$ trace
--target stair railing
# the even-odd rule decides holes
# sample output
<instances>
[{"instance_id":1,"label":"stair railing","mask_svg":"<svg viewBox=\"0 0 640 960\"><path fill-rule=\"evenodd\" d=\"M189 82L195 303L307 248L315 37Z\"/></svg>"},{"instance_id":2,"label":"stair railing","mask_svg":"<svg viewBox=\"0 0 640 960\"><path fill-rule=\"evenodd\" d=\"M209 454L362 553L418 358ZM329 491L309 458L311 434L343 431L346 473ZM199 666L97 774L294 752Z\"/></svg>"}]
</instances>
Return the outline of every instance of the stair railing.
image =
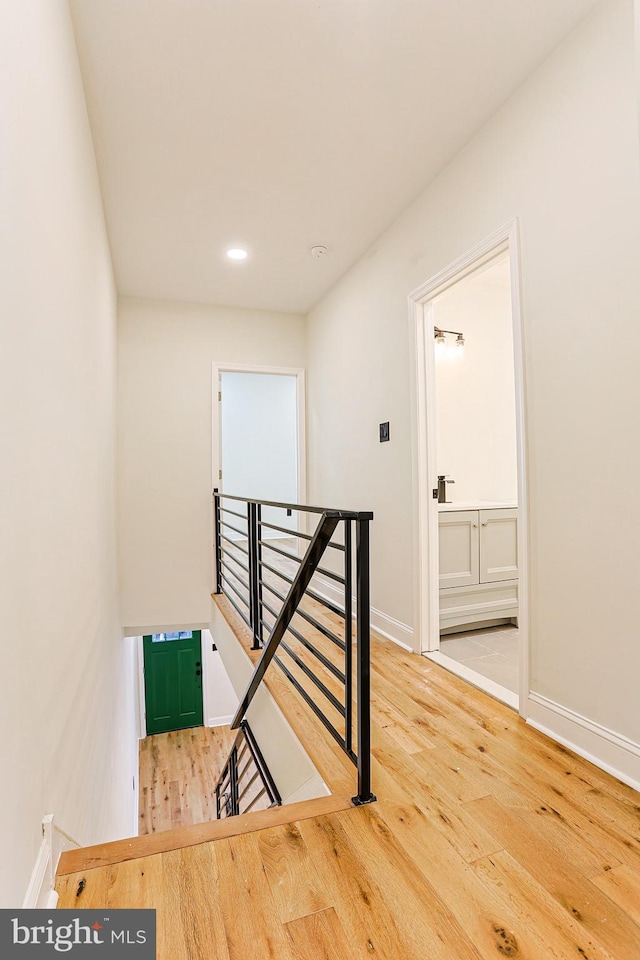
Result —
<instances>
[{"instance_id":1,"label":"stair railing","mask_svg":"<svg viewBox=\"0 0 640 960\"><path fill-rule=\"evenodd\" d=\"M221 773L215 789L217 819L223 819L227 817L280 805L281 797L247 720L242 720L225 766Z\"/></svg>"},{"instance_id":2,"label":"stair railing","mask_svg":"<svg viewBox=\"0 0 640 960\"><path fill-rule=\"evenodd\" d=\"M263 650L230 727L239 728L270 664L274 661L322 724L357 767L358 787L352 802L358 805L376 800L371 788L370 694L370 591L369 524L374 514L244 498L220 493L216 488L214 498L216 594L224 594L251 631L253 650ZM287 516L319 518L312 534L288 525ZM303 557L278 545L277 535L292 538L306 547ZM354 529L356 606L355 652L353 641L353 553Z\"/></svg>"}]
</instances>

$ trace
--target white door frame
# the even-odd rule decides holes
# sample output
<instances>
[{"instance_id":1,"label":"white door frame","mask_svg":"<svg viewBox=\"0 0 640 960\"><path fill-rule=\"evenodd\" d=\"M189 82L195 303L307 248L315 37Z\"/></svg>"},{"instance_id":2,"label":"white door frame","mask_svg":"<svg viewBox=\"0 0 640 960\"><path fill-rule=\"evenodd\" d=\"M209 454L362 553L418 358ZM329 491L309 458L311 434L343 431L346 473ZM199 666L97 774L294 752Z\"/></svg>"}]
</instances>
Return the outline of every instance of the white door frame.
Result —
<instances>
[{"instance_id":1,"label":"white door frame","mask_svg":"<svg viewBox=\"0 0 640 960\"><path fill-rule=\"evenodd\" d=\"M307 500L306 437L306 378L304 368L297 368L216 362L212 363L212 480L211 489L217 486L220 468L221 428L221 402L219 398L220 373L228 372L296 376L297 461L298 503L305 504Z\"/></svg>"},{"instance_id":2,"label":"white door frame","mask_svg":"<svg viewBox=\"0 0 640 960\"><path fill-rule=\"evenodd\" d=\"M411 365L413 477L414 481L414 624L418 652L433 652L439 650L438 533L438 504L432 497L432 489L437 486L435 391L435 356L433 332L434 298L504 250L509 250L510 262L515 383L518 507L519 623L521 644L519 712L525 718L529 691L529 585L528 514L524 382L524 345L521 302L518 222L514 218L446 268L409 294L410 359Z\"/></svg>"}]
</instances>

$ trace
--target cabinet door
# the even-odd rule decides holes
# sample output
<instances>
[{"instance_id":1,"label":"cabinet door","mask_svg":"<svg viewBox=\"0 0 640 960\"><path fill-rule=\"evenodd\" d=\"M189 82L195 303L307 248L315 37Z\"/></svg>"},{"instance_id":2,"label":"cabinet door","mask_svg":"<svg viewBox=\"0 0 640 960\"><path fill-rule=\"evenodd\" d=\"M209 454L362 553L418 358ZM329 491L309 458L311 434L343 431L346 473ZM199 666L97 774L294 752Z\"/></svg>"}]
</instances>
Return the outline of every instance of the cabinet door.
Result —
<instances>
[{"instance_id":1,"label":"cabinet door","mask_svg":"<svg viewBox=\"0 0 640 960\"><path fill-rule=\"evenodd\" d=\"M480 583L518 579L517 550L517 508L512 509L492 509L479 511L480 525Z\"/></svg>"},{"instance_id":2,"label":"cabinet door","mask_svg":"<svg viewBox=\"0 0 640 960\"><path fill-rule=\"evenodd\" d=\"M439 514L439 589L479 584L479 518L478 511L452 511Z\"/></svg>"}]
</instances>

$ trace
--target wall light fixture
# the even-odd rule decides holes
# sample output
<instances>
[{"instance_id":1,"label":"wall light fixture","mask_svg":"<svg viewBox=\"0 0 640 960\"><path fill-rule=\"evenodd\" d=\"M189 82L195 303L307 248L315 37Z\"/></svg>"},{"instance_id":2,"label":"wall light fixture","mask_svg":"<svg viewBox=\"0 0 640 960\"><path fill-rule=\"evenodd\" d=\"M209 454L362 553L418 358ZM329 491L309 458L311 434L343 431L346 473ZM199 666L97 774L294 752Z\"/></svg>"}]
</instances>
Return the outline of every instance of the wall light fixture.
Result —
<instances>
[{"instance_id":1,"label":"wall light fixture","mask_svg":"<svg viewBox=\"0 0 640 960\"><path fill-rule=\"evenodd\" d=\"M462 359L464 352L464 346L465 342L463 334L457 331L452 331L434 327L434 332L436 359L445 357L448 359ZM455 340L447 340L447 336L451 337L455 337Z\"/></svg>"}]
</instances>

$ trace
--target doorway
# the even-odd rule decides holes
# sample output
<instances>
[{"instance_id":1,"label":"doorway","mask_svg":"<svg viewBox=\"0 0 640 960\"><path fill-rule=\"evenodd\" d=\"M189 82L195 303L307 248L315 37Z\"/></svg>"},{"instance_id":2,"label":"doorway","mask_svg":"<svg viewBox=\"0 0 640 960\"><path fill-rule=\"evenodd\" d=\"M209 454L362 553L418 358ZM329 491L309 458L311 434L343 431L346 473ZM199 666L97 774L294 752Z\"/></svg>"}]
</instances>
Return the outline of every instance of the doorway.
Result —
<instances>
[{"instance_id":1,"label":"doorway","mask_svg":"<svg viewBox=\"0 0 640 960\"><path fill-rule=\"evenodd\" d=\"M202 663L201 630L194 630L144 635L143 640L145 700L147 736L203 725Z\"/></svg>"},{"instance_id":2,"label":"doorway","mask_svg":"<svg viewBox=\"0 0 640 960\"><path fill-rule=\"evenodd\" d=\"M293 504L306 502L305 407L305 373L301 368L252 367L216 364L213 370L214 398L213 435L213 486L230 495ZM270 539L287 538L289 530L298 530L300 513L277 507L263 507L262 520L270 525Z\"/></svg>"},{"instance_id":3,"label":"doorway","mask_svg":"<svg viewBox=\"0 0 640 960\"><path fill-rule=\"evenodd\" d=\"M516 224L511 223L412 294L410 300L415 352L415 406L414 439L418 541L416 545L416 621L420 643L420 652L525 714L528 689L527 584L526 545L527 519L523 424L523 383Z\"/></svg>"}]
</instances>

